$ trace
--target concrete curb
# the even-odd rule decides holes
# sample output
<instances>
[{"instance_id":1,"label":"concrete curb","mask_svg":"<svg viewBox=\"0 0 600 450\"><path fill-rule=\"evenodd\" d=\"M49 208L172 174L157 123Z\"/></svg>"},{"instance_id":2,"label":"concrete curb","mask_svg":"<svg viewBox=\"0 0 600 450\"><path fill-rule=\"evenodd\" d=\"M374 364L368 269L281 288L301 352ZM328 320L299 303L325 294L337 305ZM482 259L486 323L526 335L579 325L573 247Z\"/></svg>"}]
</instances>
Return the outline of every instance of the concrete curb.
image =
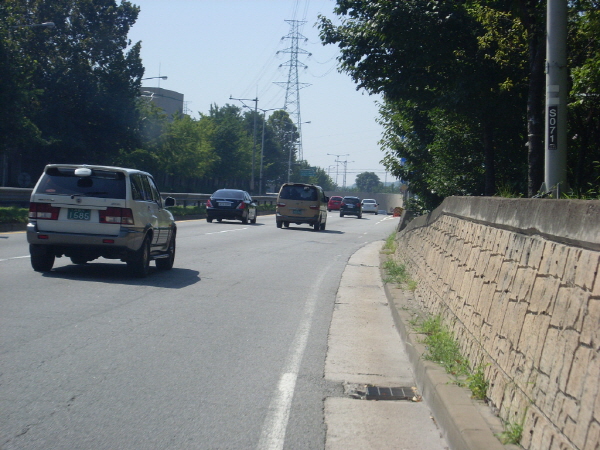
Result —
<instances>
[{"instance_id":1,"label":"concrete curb","mask_svg":"<svg viewBox=\"0 0 600 450\"><path fill-rule=\"evenodd\" d=\"M438 365L422 358L426 349L420 342L419 336L410 329L410 322L413 318L409 312L410 308L410 298L406 292L384 282L384 288L396 327L401 336L414 372L415 380L424 400L431 410L436 421L442 430L451 450L512 450L520 448L513 445L502 445L495 435L503 431L502 424L499 418L493 415L489 408L483 404L479 404L471 398L469 391L454 384L452 378ZM386 277L380 263L382 279ZM386 256L381 254L382 262Z\"/></svg>"}]
</instances>

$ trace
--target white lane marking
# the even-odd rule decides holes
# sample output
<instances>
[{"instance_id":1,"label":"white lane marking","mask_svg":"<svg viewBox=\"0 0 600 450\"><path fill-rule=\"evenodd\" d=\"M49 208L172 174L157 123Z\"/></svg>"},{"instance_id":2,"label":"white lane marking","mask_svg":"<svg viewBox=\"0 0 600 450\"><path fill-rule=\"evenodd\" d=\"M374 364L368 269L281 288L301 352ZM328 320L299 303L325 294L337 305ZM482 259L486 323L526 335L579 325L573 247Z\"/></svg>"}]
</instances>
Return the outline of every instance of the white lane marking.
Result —
<instances>
[{"instance_id":1,"label":"white lane marking","mask_svg":"<svg viewBox=\"0 0 600 450\"><path fill-rule=\"evenodd\" d=\"M17 259L30 258L30 255L25 255L27 256L20 256L3 259L0 259L0 262L12 260Z\"/></svg>"},{"instance_id":2,"label":"white lane marking","mask_svg":"<svg viewBox=\"0 0 600 450\"><path fill-rule=\"evenodd\" d=\"M208 235L217 234L231 232L240 231L248 229L248 227L243 227L245 228L241 228L235 229L225 230L214 232L205 233L205 235Z\"/></svg>"},{"instance_id":3,"label":"white lane marking","mask_svg":"<svg viewBox=\"0 0 600 450\"><path fill-rule=\"evenodd\" d=\"M385 221L394 219L396 217L391 216L387 216L381 219L377 222L376 221L376 225L377 225Z\"/></svg>"},{"instance_id":4,"label":"white lane marking","mask_svg":"<svg viewBox=\"0 0 600 450\"><path fill-rule=\"evenodd\" d=\"M283 449L286 431L294 392L300 366L306 347L316 306L320 286L329 270L329 265L326 270L322 271L307 298L304 308L303 317L298 327L282 374L279 380L275 394L271 400L263 426L257 449L262 450L276 450Z\"/></svg>"}]
</instances>

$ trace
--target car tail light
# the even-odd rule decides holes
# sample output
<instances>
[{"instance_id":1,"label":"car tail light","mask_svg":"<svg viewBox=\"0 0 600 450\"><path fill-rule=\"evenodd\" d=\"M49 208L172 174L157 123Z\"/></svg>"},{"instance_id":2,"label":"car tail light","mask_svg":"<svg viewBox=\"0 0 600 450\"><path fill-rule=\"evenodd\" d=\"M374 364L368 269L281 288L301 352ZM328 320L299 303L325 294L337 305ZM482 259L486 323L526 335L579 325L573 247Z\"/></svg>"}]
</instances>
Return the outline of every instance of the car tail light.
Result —
<instances>
[{"instance_id":1,"label":"car tail light","mask_svg":"<svg viewBox=\"0 0 600 450\"><path fill-rule=\"evenodd\" d=\"M36 219L57 220L59 215L60 209L49 204L45 203L30 203L29 210L29 219Z\"/></svg>"},{"instance_id":2,"label":"car tail light","mask_svg":"<svg viewBox=\"0 0 600 450\"><path fill-rule=\"evenodd\" d=\"M238 209L242 210L246 208L246 203L242 201L242 203L241 201L237 208Z\"/></svg>"},{"instance_id":3,"label":"car tail light","mask_svg":"<svg viewBox=\"0 0 600 450\"><path fill-rule=\"evenodd\" d=\"M213 207L212 203L210 199L209 198L206 202L206 207L211 208Z\"/></svg>"},{"instance_id":4,"label":"car tail light","mask_svg":"<svg viewBox=\"0 0 600 450\"><path fill-rule=\"evenodd\" d=\"M278 207L285 207L286 205L286 203L284 203L280 202L275 205Z\"/></svg>"},{"instance_id":5,"label":"car tail light","mask_svg":"<svg viewBox=\"0 0 600 450\"><path fill-rule=\"evenodd\" d=\"M345 202L341 202L340 205L341 206L346 206L346 203Z\"/></svg>"},{"instance_id":6,"label":"car tail light","mask_svg":"<svg viewBox=\"0 0 600 450\"><path fill-rule=\"evenodd\" d=\"M311 205L309 208L312 210L317 210L319 209L319 205Z\"/></svg>"},{"instance_id":7,"label":"car tail light","mask_svg":"<svg viewBox=\"0 0 600 450\"><path fill-rule=\"evenodd\" d=\"M119 224L128 225L133 225L134 223L132 210L128 208L109 207L105 210L99 211L99 223Z\"/></svg>"}]
</instances>

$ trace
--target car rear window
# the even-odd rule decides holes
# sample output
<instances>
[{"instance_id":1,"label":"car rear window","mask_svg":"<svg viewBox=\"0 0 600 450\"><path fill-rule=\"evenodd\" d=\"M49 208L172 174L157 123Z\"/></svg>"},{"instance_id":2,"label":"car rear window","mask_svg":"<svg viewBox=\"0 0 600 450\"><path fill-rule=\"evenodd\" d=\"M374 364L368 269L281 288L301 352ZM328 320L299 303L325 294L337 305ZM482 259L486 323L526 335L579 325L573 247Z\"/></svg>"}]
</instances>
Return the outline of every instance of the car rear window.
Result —
<instances>
[{"instance_id":1,"label":"car rear window","mask_svg":"<svg viewBox=\"0 0 600 450\"><path fill-rule=\"evenodd\" d=\"M74 172L74 168L53 167L48 169L43 175L36 191L36 193L59 195L81 195L89 197L124 199L126 198L126 192L125 175L121 172L92 169L92 175L85 177L75 176Z\"/></svg>"},{"instance_id":2,"label":"car rear window","mask_svg":"<svg viewBox=\"0 0 600 450\"><path fill-rule=\"evenodd\" d=\"M244 191L227 189L223 189L215 192L212 196L213 198L217 198L236 199L240 200L244 199Z\"/></svg>"},{"instance_id":3,"label":"car rear window","mask_svg":"<svg viewBox=\"0 0 600 450\"><path fill-rule=\"evenodd\" d=\"M344 202L347 203L351 203L353 204L360 203L360 200L357 198L346 197L345 199L344 197Z\"/></svg>"},{"instance_id":4,"label":"car rear window","mask_svg":"<svg viewBox=\"0 0 600 450\"><path fill-rule=\"evenodd\" d=\"M282 187L280 194L280 199L301 200L316 201L318 197L317 189L313 187L309 186L295 185L287 185Z\"/></svg>"}]
</instances>

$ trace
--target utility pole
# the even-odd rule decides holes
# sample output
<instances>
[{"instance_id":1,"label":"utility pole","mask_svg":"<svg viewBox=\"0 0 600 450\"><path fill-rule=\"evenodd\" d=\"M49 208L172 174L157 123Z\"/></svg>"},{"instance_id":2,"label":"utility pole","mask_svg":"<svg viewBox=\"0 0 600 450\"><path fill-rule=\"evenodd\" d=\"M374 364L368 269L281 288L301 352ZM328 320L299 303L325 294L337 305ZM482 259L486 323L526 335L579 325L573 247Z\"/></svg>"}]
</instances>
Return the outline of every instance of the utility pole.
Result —
<instances>
[{"instance_id":1,"label":"utility pole","mask_svg":"<svg viewBox=\"0 0 600 450\"><path fill-rule=\"evenodd\" d=\"M305 55L312 56L306 50L299 48L299 42L302 38L305 42L309 40L300 33L300 29L307 21L291 20L285 20L290 26L290 32L281 39L287 39L291 41L291 45L287 49L277 52L277 54L282 53L290 54L290 59L278 67L289 66L287 82L275 82L275 84L286 88L285 103L283 108L289 115L292 120L296 125L299 137L298 142L298 159L302 162L303 156L300 105L300 100L299 89L310 86L310 83L299 83L298 66L305 69L308 67L298 60L299 55Z\"/></svg>"},{"instance_id":2,"label":"utility pole","mask_svg":"<svg viewBox=\"0 0 600 450\"><path fill-rule=\"evenodd\" d=\"M265 132L266 116L266 112L278 110L275 108L272 109L260 109L263 113L262 136L261 145L260 162L259 167L260 165L259 174L259 187L258 196L262 195L263 181L263 162L264 154Z\"/></svg>"},{"instance_id":3,"label":"utility pole","mask_svg":"<svg viewBox=\"0 0 600 450\"><path fill-rule=\"evenodd\" d=\"M327 153L327 155L334 156L336 157L336 161L335 159L336 165L336 182L335 180L336 186L340 186L338 184L339 164L341 161L342 163L342 161L338 159L342 156L349 156L349 154L343 154L345 155L339 154L341 155Z\"/></svg>"},{"instance_id":4,"label":"utility pole","mask_svg":"<svg viewBox=\"0 0 600 450\"><path fill-rule=\"evenodd\" d=\"M254 114L253 137L252 160L251 170L250 193L253 194L255 186L254 180L255 166L255 155L257 135L257 118L258 110L257 106L259 101L257 97L253 99L246 99L234 98L230 95L229 100L237 100L241 102L245 107L250 108L244 104L244 101L251 101L255 102Z\"/></svg>"},{"instance_id":5,"label":"utility pole","mask_svg":"<svg viewBox=\"0 0 600 450\"><path fill-rule=\"evenodd\" d=\"M561 190L566 189L567 131L567 59L566 54L567 32L567 0L547 0L547 46L546 79L545 166L545 181L541 191L546 192L553 191L555 198L559 198Z\"/></svg>"},{"instance_id":6,"label":"utility pole","mask_svg":"<svg viewBox=\"0 0 600 450\"><path fill-rule=\"evenodd\" d=\"M348 162L355 162L353 161L348 161L347 159L341 162L344 164L343 186L345 190L346 187L346 182L347 166Z\"/></svg>"}]
</instances>

